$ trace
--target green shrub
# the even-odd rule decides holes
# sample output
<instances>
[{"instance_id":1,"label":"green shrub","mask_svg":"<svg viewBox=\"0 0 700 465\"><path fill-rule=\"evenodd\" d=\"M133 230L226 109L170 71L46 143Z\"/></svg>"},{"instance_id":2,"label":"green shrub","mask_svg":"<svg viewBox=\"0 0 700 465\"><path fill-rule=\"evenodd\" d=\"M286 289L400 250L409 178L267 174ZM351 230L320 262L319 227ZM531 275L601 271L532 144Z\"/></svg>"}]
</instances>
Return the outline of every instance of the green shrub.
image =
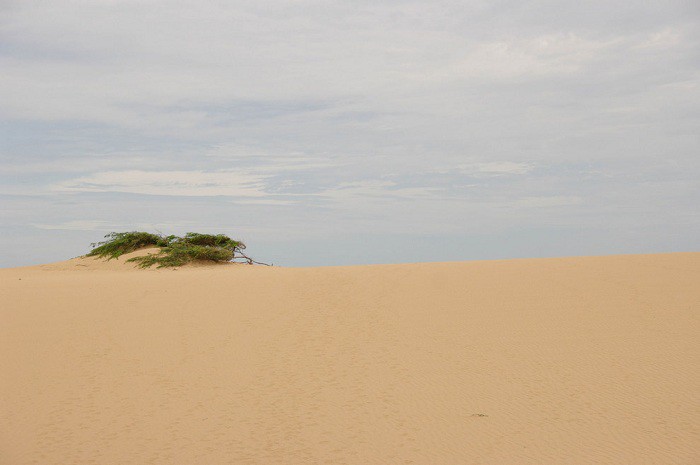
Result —
<instances>
[{"instance_id":1,"label":"green shrub","mask_svg":"<svg viewBox=\"0 0 700 465\"><path fill-rule=\"evenodd\" d=\"M245 245L241 242L230 239L228 236L222 235L214 235L195 233L189 232L182 238L177 238L178 242L182 242L195 245L230 248L245 248Z\"/></svg>"},{"instance_id":2,"label":"green shrub","mask_svg":"<svg viewBox=\"0 0 700 465\"><path fill-rule=\"evenodd\" d=\"M104 241L91 244L92 250L86 255L91 256L96 256L102 258L106 257L110 260L144 247L163 247L168 245L167 239L159 235L143 232L138 232L134 231L130 232L117 233L113 232L106 235Z\"/></svg>"},{"instance_id":3,"label":"green shrub","mask_svg":"<svg viewBox=\"0 0 700 465\"><path fill-rule=\"evenodd\" d=\"M216 262L229 262L240 258L250 264L257 263L242 252L246 245L241 242L234 240L225 235L214 235L195 233L188 233L181 237L172 235L166 237L159 235L142 232L113 233L105 235L106 241L92 244L93 250L86 255L90 256L107 257L109 260L144 247L160 247L160 252L153 254L130 258L127 262L136 262L140 267L145 268L156 265L160 268L167 267L180 266L195 260L206 260Z\"/></svg>"}]
</instances>

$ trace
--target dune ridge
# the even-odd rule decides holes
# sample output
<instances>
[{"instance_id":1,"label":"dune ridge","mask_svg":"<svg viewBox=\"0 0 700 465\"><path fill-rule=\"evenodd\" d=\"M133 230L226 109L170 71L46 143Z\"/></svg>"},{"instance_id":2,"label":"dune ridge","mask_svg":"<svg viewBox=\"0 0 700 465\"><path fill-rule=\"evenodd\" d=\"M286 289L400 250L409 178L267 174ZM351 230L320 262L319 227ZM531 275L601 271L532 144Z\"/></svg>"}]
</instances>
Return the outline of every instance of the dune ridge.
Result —
<instances>
[{"instance_id":1,"label":"dune ridge","mask_svg":"<svg viewBox=\"0 0 700 465\"><path fill-rule=\"evenodd\" d=\"M0 464L174 464L372 463L427 464L540 464L699 463L700 364L698 312L700 308L700 253L664 254L311 268L290 268L232 265L140 270L118 259L109 262L84 258L31 267L0 270Z\"/></svg>"}]
</instances>

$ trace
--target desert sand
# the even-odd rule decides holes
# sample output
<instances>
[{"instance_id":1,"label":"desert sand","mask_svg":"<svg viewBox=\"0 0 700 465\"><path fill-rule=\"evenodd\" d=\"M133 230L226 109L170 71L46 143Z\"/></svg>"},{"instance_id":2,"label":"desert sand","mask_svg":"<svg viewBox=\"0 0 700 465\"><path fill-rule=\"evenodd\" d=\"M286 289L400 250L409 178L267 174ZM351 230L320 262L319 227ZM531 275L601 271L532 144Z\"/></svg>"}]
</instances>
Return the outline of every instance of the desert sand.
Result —
<instances>
[{"instance_id":1,"label":"desert sand","mask_svg":"<svg viewBox=\"0 0 700 465\"><path fill-rule=\"evenodd\" d=\"M0 464L52 464L692 464L700 463L700 349L700 253L311 268L289 268L237 265L183 267L179 269L141 270L123 262L80 259L40 266L0 270Z\"/></svg>"}]
</instances>

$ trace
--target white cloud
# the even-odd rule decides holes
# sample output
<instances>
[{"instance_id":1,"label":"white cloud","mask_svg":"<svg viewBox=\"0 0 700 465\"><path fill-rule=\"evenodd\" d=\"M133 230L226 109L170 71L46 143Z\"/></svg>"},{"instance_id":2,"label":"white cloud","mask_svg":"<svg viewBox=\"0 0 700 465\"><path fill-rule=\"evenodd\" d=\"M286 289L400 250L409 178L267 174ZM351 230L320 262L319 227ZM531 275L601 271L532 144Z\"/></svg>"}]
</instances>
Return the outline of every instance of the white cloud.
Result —
<instances>
[{"instance_id":1,"label":"white cloud","mask_svg":"<svg viewBox=\"0 0 700 465\"><path fill-rule=\"evenodd\" d=\"M148 223L142 222L120 222L100 220L74 220L70 221L51 223L32 223L31 226L44 230L83 231L93 231L102 232L125 231L135 230L152 231L174 231L181 230L198 225L190 221L170 222L152 222Z\"/></svg>"},{"instance_id":2,"label":"white cloud","mask_svg":"<svg viewBox=\"0 0 700 465\"><path fill-rule=\"evenodd\" d=\"M679 32L672 29L665 29L652 33L637 46L643 48L659 49L660 50L669 49L679 45L681 38Z\"/></svg>"},{"instance_id":3,"label":"white cloud","mask_svg":"<svg viewBox=\"0 0 700 465\"><path fill-rule=\"evenodd\" d=\"M502 162L493 162L466 164L459 165L457 170L463 174L479 176L491 176L514 175L523 175L533 170L533 165L528 163L504 161Z\"/></svg>"},{"instance_id":4,"label":"white cloud","mask_svg":"<svg viewBox=\"0 0 700 465\"><path fill-rule=\"evenodd\" d=\"M29 161L16 161L0 165L0 175L12 176L45 174L48 173L73 173L86 172L137 165L146 165L151 163L151 156L139 156L135 154L115 152L105 156L89 158L81 157L47 159L41 162Z\"/></svg>"},{"instance_id":5,"label":"white cloud","mask_svg":"<svg viewBox=\"0 0 700 465\"><path fill-rule=\"evenodd\" d=\"M419 187L403 186L394 181L378 179L369 179L363 181L343 182L332 188L326 189L318 193L318 197L333 201L336 206L343 205L347 208L357 208L358 203L369 201L375 205L366 205L365 208L371 209L393 204L398 200L414 202L429 201L437 201L446 200L440 197L444 192L445 186L428 185Z\"/></svg>"},{"instance_id":6,"label":"white cloud","mask_svg":"<svg viewBox=\"0 0 700 465\"><path fill-rule=\"evenodd\" d=\"M572 33L567 34L547 35L531 38L514 37L509 40L503 40L481 43L465 49L462 56L455 59L450 63L433 74L434 78L445 80L476 78L488 80L498 80L520 78L543 78L576 73L593 61L609 53L624 44L625 40L620 39L606 40L593 40L584 38Z\"/></svg>"},{"instance_id":7,"label":"white cloud","mask_svg":"<svg viewBox=\"0 0 700 465\"><path fill-rule=\"evenodd\" d=\"M578 205L583 203L583 199L576 196L535 196L531 197L526 197L519 199L512 204L515 207L522 208L536 208L557 207Z\"/></svg>"},{"instance_id":8,"label":"white cloud","mask_svg":"<svg viewBox=\"0 0 700 465\"><path fill-rule=\"evenodd\" d=\"M217 196L260 197L265 196L263 181L266 176L228 172L178 171L146 171L132 170L130 171L112 171L100 172L58 183L52 188L58 192L119 192L139 194L180 196Z\"/></svg>"},{"instance_id":9,"label":"white cloud","mask_svg":"<svg viewBox=\"0 0 700 465\"><path fill-rule=\"evenodd\" d=\"M109 231L114 230L113 224L106 221L96 220L75 220L73 221L68 221L56 223L33 223L30 225L38 229L49 230L87 231Z\"/></svg>"}]
</instances>

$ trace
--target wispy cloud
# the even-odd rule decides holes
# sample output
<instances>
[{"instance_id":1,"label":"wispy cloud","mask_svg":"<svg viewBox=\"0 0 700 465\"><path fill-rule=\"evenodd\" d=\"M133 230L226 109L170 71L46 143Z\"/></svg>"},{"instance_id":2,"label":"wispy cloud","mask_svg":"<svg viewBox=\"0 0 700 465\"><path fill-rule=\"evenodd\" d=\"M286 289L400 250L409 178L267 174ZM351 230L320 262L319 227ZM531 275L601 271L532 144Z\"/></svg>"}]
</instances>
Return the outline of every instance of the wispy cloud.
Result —
<instances>
[{"instance_id":1,"label":"wispy cloud","mask_svg":"<svg viewBox=\"0 0 700 465\"><path fill-rule=\"evenodd\" d=\"M114 171L100 172L59 183L54 186L54 191L75 192L122 192L138 194L182 196L214 196L259 197L266 195L263 189L265 176L235 172L171 171L146 171L133 170L129 171Z\"/></svg>"},{"instance_id":2,"label":"wispy cloud","mask_svg":"<svg viewBox=\"0 0 700 465\"><path fill-rule=\"evenodd\" d=\"M78 231L110 231L115 230L113 226L119 226L119 225L105 221L95 220L73 220L75 221L70 221L55 223L32 223L31 226L44 230L55 230Z\"/></svg>"},{"instance_id":3,"label":"wispy cloud","mask_svg":"<svg viewBox=\"0 0 700 465\"><path fill-rule=\"evenodd\" d=\"M463 174L479 176L492 176L515 175L523 175L533 170L534 166L530 163L504 161L502 162L492 162L468 164L462 164L457 167L457 171Z\"/></svg>"},{"instance_id":4,"label":"wispy cloud","mask_svg":"<svg viewBox=\"0 0 700 465\"><path fill-rule=\"evenodd\" d=\"M141 230L154 231L158 232L180 230L198 226L193 222L189 221L169 222L151 222L135 223L126 221L122 222L99 220L89 220L79 220L51 223L33 223L30 225L40 230L57 231L86 231L102 233L120 231Z\"/></svg>"},{"instance_id":5,"label":"wispy cloud","mask_svg":"<svg viewBox=\"0 0 700 465\"><path fill-rule=\"evenodd\" d=\"M514 207L521 208L538 208L557 207L577 205L583 203L583 199L576 196L541 196L537 197L526 197L516 200L513 204Z\"/></svg>"}]
</instances>

